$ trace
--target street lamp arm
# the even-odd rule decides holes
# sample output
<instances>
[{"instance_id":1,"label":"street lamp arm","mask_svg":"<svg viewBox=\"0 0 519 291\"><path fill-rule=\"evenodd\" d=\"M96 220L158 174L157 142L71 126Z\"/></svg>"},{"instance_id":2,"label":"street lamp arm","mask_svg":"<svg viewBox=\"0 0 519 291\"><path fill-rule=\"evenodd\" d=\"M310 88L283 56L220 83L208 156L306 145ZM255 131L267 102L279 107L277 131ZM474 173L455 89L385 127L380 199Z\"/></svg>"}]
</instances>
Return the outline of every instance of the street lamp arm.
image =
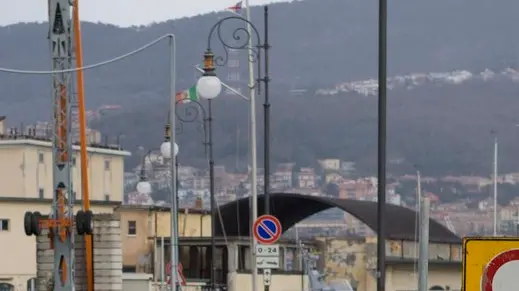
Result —
<instances>
[{"instance_id":1,"label":"street lamp arm","mask_svg":"<svg viewBox=\"0 0 519 291\"><path fill-rule=\"evenodd\" d=\"M211 51L211 42L213 35L216 35L222 45L223 45L225 56L217 56L214 60L216 65L221 67L226 65L228 61L228 50L231 49L235 50L250 49L249 58L249 62L255 62L259 60L260 56L261 40L259 32L256 27L251 21L239 16L230 16L220 20L216 23L213 26L210 30L208 38L207 48ZM232 44L225 41L222 31L222 25L230 20L237 20L243 22L251 27L256 40L256 45L252 45L252 36L246 28L240 27L233 30L232 35L233 40L241 42L237 44ZM245 40L241 41L243 37Z\"/></svg>"},{"instance_id":2,"label":"street lamp arm","mask_svg":"<svg viewBox=\"0 0 519 291\"><path fill-rule=\"evenodd\" d=\"M177 119L182 122L194 122L198 120L200 115L202 115L202 120L207 119L207 115L205 109L202 104L198 101L187 98L176 100L175 112Z\"/></svg>"},{"instance_id":3,"label":"street lamp arm","mask_svg":"<svg viewBox=\"0 0 519 291\"><path fill-rule=\"evenodd\" d=\"M136 186L136 190L140 193L146 194L150 194L152 191L152 187L146 174L146 162L145 164L146 157L149 157L154 150L152 149L142 156L142 160L141 167L139 175L139 181ZM151 163L151 158L150 161Z\"/></svg>"},{"instance_id":4,"label":"street lamp arm","mask_svg":"<svg viewBox=\"0 0 519 291\"><path fill-rule=\"evenodd\" d=\"M177 131L181 133L183 129L184 123L199 123L197 130L203 134L204 138L204 146L207 154L207 148L209 144L208 135L207 124L209 120L206 110L202 104L197 100L193 100L188 98L184 98L176 101L175 112L176 119L179 120Z\"/></svg>"},{"instance_id":5,"label":"street lamp arm","mask_svg":"<svg viewBox=\"0 0 519 291\"><path fill-rule=\"evenodd\" d=\"M152 162L152 161L150 157L153 152L161 149L157 148L153 148L155 149L151 149L145 153L142 157L141 165L144 166L146 161L146 159L147 157L151 164Z\"/></svg>"}]
</instances>

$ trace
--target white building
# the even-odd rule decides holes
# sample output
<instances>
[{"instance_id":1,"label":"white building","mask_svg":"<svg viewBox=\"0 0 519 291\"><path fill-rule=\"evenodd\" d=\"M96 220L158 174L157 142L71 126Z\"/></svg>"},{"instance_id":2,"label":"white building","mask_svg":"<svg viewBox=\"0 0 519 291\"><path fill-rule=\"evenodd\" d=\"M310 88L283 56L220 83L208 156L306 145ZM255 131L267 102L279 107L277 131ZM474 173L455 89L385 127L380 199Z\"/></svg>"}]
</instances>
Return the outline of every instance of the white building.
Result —
<instances>
[{"instance_id":1,"label":"white building","mask_svg":"<svg viewBox=\"0 0 519 291\"><path fill-rule=\"evenodd\" d=\"M26 236L24 232L23 218L26 211L38 211L45 216L50 212L53 192L52 173L52 147L50 142L40 138L21 136L12 136L6 135L0 118L0 241L3 247L0 248L0 258L9 264L0 264L0 282L12 286L14 290L26 290L26 281L36 275L36 249L35 238ZM88 147L88 154L90 197L93 213L112 213L114 206L121 204L123 197L123 188L124 158L131 154L118 148L110 148ZM77 146L74 150L72 174L73 188L79 203L81 198L80 160Z\"/></svg>"}]
</instances>

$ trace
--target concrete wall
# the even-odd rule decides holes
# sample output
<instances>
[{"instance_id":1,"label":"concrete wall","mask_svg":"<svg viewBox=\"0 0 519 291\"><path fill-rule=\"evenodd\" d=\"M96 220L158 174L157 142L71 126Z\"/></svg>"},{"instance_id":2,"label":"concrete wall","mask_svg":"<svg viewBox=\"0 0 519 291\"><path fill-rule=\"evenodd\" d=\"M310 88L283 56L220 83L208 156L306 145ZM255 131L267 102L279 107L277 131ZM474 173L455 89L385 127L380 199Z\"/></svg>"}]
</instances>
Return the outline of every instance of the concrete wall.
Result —
<instances>
[{"instance_id":1,"label":"concrete wall","mask_svg":"<svg viewBox=\"0 0 519 291\"><path fill-rule=\"evenodd\" d=\"M94 220L94 233L93 237L94 253L94 280L95 284L94 289L97 291L118 291L122 290L122 251L120 221L118 215L109 214L97 214ZM54 260L54 252L50 247L50 241L47 235L49 231L45 230L37 239L37 291L48 291L54 282L52 275ZM84 237L76 235L75 240L76 263L75 275L76 291L86 290L86 279L84 249Z\"/></svg>"},{"instance_id":2,"label":"concrete wall","mask_svg":"<svg viewBox=\"0 0 519 291\"><path fill-rule=\"evenodd\" d=\"M388 266L386 282L386 290L391 291L412 290L416 290L418 285L418 280L416 270L412 265L400 266L393 265L395 266ZM443 286L441 287L449 286L450 290L461 290L461 285L462 270L461 266L451 265L444 265L440 266L436 265L429 265L428 280L428 288L435 286Z\"/></svg>"},{"instance_id":3,"label":"concrete wall","mask_svg":"<svg viewBox=\"0 0 519 291\"><path fill-rule=\"evenodd\" d=\"M269 291L303 291L308 290L308 277L306 276L302 277L301 275L289 275L273 274L271 284ZM251 274L242 274L233 272L228 275L228 291L236 291L251 290L252 287ZM259 271L257 284L257 290L263 290L263 274Z\"/></svg>"},{"instance_id":4,"label":"concrete wall","mask_svg":"<svg viewBox=\"0 0 519 291\"><path fill-rule=\"evenodd\" d=\"M152 290L153 286L152 285L152 280L153 276L152 274L140 273L123 273L123 289L126 291L148 291Z\"/></svg>"}]
</instances>

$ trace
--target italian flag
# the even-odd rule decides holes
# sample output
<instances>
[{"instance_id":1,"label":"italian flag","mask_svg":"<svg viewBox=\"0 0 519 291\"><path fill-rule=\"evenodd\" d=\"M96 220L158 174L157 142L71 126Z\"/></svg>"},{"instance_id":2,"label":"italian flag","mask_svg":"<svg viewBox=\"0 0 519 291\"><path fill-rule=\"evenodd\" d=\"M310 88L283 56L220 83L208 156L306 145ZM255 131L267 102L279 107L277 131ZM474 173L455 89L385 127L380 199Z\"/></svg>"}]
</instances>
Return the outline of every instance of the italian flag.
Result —
<instances>
[{"instance_id":1,"label":"italian flag","mask_svg":"<svg viewBox=\"0 0 519 291\"><path fill-rule=\"evenodd\" d=\"M192 101L198 101L199 99L199 97L196 89L196 85L195 85L190 88L186 90L179 92L176 95L176 101L181 104L188 103Z\"/></svg>"}]
</instances>

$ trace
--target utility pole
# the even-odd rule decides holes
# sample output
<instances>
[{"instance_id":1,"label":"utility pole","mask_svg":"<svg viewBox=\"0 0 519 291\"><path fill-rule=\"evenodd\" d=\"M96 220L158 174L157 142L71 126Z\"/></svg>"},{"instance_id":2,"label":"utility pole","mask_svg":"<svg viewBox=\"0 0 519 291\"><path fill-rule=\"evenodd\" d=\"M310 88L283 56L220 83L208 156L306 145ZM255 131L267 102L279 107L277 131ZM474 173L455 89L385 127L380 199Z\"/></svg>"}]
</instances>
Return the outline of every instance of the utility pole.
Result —
<instances>
[{"instance_id":1,"label":"utility pole","mask_svg":"<svg viewBox=\"0 0 519 291\"><path fill-rule=\"evenodd\" d=\"M256 240L252 234L253 225L257 218L258 214L257 177L257 153L256 130L255 85L253 55L254 54L252 44L252 27L250 23L251 18L250 13L250 5L249 0L245 0L247 26L247 30L249 38L248 41L248 59L249 81L250 120L250 140L251 162L251 210L250 233L251 245L250 245L252 280L252 291L257 291L258 271L256 263Z\"/></svg>"},{"instance_id":2,"label":"utility pole","mask_svg":"<svg viewBox=\"0 0 519 291\"><path fill-rule=\"evenodd\" d=\"M265 214L270 214L270 112L269 89L270 76L269 75L269 47L270 49L268 34L268 5L264 5L264 43L263 47L265 64L264 65L264 75L263 82L265 86L264 99L264 168L264 204Z\"/></svg>"},{"instance_id":3,"label":"utility pole","mask_svg":"<svg viewBox=\"0 0 519 291\"><path fill-rule=\"evenodd\" d=\"M497 212L497 182L498 160L498 142L497 138L498 137L494 138L494 148L493 169L493 201L494 203L493 208L494 206L493 213L493 236L497 236L498 231Z\"/></svg>"},{"instance_id":4,"label":"utility pole","mask_svg":"<svg viewBox=\"0 0 519 291\"><path fill-rule=\"evenodd\" d=\"M429 217L430 205L428 197L423 197L419 200L421 201L420 208L420 216L419 223L420 227L419 246L419 252L418 275L418 291L427 291L428 279L428 256L429 234ZM422 189L418 188L418 189L421 197L421 190ZM420 188L420 181L418 184Z\"/></svg>"},{"instance_id":5,"label":"utility pole","mask_svg":"<svg viewBox=\"0 0 519 291\"><path fill-rule=\"evenodd\" d=\"M417 177L416 175L417 181L416 198L416 202L417 210L420 211L422 197L421 188L421 175L420 171L417 171Z\"/></svg>"},{"instance_id":6,"label":"utility pole","mask_svg":"<svg viewBox=\"0 0 519 291\"><path fill-rule=\"evenodd\" d=\"M386 275L386 229L385 225L386 221L386 180L387 146L387 0L379 0L378 27L378 115L377 138L377 208L377 258L376 291L385 291Z\"/></svg>"}]
</instances>

